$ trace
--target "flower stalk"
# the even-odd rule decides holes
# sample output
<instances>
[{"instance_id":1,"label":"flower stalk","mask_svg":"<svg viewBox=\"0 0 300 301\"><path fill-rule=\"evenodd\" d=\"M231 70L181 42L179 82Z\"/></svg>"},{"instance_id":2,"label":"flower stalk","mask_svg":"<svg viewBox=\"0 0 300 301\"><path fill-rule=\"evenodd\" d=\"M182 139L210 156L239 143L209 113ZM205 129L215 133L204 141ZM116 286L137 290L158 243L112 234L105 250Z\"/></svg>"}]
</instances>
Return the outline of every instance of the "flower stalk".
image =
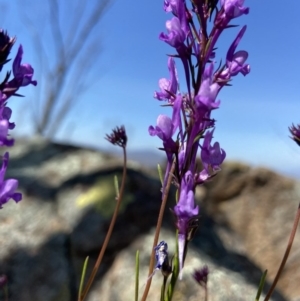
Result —
<instances>
[{"instance_id":1,"label":"flower stalk","mask_svg":"<svg viewBox=\"0 0 300 301\"><path fill-rule=\"evenodd\" d=\"M126 153L127 137L125 127L121 126L114 129L111 135L106 135L106 139L114 145L120 146L123 151L123 166L122 179L121 186L119 192L116 196L116 200L117 202L113 214L109 227L107 232L100 252L97 259L90 276L84 289L81 295L78 296L78 301L84 301L86 298L92 284L95 278L97 271L98 271L103 258L110 239L114 228L121 203L124 194L126 178L127 174L127 151Z\"/></svg>"}]
</instances>

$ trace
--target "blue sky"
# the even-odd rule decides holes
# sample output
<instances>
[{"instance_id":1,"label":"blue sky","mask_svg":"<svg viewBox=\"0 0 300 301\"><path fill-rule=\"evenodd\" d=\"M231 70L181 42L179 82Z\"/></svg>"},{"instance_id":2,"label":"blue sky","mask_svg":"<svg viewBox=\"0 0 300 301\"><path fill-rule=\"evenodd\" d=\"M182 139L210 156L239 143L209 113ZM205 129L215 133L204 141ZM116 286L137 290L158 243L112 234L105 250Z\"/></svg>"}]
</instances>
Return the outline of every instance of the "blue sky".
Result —
<instances>
[{"instance_id":1,"label":"blue sky","mask_svg":"<svg viewBox=\"0 0 300 301\"><path fill-rule=\"evenodd\" d=\"M213 117L217 120L215 138L227 152L227 158L241 160L254 165L266 166L289 175L300 175L300 150L289 137L288 127L293 123L300 123L300 48L299 37L300 20L298 16L300 2L289 0L284 3L269 0L263 1L248 1L244 4L250 7L250 14L235 20L234 24L247 26L247 30L238 48L249 52L248 62L251 66L251 72L247 77L239 76L234 78L232 87L224 88L219 95L221 102L220 109L215 111ZM114 126L124 124L128 132L130 149L155 149L161 146L159 138L148 136L148 125L154 125L159 114L169 114L170 110L160 107L161 103L153 98L153 92L158 89L157 82L162 77L168 77L167 60L166 54L173 53L172 49L158 39L159 32L165 31L165 21L171 17L162 10L163 1L150 1L116 0L111 6L102 21L101 30L96 33L103 43L103 51L97 55L101 55L101 68L93 70L95 76L100 76L99 81L86 92L79 103L75 105L66 119L66 129L62 129L59 136L75 142L103 148L108 144L103 138ZM7 29L11 35L17 35L18 43L22 43L25 51L24 61L29 62L34 66L36 62L29 35L13 8L19 1L12 1L11 7L6 7L6 17L2 19L1 27ZM11 101L11 106L14 110L13 120L17 123L16 133L20 135L30 135L30 114L24 113L24 102L28 101L28 111L34 102L34 87L22 91L26 98ZM217 59L224 59L227 50L239 29L234 28L227 31L218 44ZM74 125L74 129L70 135L66 132L68 123ZM184 80L181 68L178 68L181 84ZM86 1L91 8L97 1ZM24 5L24 9L29 10L28 6Z\"/></svg>"}]
</instances>

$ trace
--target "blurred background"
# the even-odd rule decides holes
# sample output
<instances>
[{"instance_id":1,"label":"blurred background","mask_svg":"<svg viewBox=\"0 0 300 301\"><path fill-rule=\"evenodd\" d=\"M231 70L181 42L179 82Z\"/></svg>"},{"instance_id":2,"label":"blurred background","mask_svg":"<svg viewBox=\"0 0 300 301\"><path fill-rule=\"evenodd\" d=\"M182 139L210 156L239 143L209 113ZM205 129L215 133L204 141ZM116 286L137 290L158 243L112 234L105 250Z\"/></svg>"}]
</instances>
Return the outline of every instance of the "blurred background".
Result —
<instances>
[{"instance_id":1,"label":"blurred background","mask_svg":"<svg viewBox=\"0 0 300 301\"><path fill-rule=\"evenodd\" d=\"M173 49L158 39L160 32L165 31L165 21L172 16L162 11L163 1L61 1L15 1L0 1L1 25L12 36L17 36L17 42L10 57L14 58L18 45L22 44L24 48L23 61L31 64L35 69L34 79L38 80L38 88L28 87L20 92L27 97L10 99L9 106L14 110L12 119L17 125L13 134L18 137L41 134L54 140L105 149L109 147L103 137L116 125L125 124L129 137L129 150L146 162L152 156L153 162L164 155L156 149L161 146L160 139L148 135L148 126L155 124L158 114L170 114L169 109L160 107L161 103L153 98L153 92L158 89L158 79L168 77L167 54L174 53ZM293 177L300 177L300 156L297 146L289 138L288 125L300 123L299 108L300 87L298 71L300 67L300 45L298 41L300 22L298 16L300 1L287 1L283 6L270 1L246 1L245 5L250 6L250 14L237 19L233 24L249 26L238 48L249 52L248 62L251 66L251 72L247 77L237 76L230 87L223 89L220 94L221 106L213 115L217 122L215 138L226 151L228 159L241 160L252 165L261 165ZM228 48L238 32L239 28L230 28L218 43L217 64L224 59ZM179 60L177 64L182 88L184 79Z\"/></svg>"}]
</instances>

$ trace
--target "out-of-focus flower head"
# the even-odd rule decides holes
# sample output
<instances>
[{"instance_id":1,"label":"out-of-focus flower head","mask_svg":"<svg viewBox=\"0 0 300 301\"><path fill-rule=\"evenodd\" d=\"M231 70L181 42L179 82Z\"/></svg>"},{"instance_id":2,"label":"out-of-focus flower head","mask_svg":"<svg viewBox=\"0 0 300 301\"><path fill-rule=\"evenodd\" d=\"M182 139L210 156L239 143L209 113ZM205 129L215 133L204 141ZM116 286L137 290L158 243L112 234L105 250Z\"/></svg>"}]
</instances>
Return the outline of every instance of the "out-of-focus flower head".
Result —
<instances>
[{"instance_id":1,"label":"out-of-focus flower head","mask_svg":"<svg viewBox=\"0 0 300 301\"><path fill-rule=\"evenodd\" d=\"M300 146L300 125L299 123L296 127L293 123L291 127L289 127L289 130L292 136L291 138Z\"/></svg>"},{"instance_id":2,"label":"out-of-focus flower head","mask_svg":"<svg viewBox=\"0 0 300 301\"><path fill-rule=\"evenodd\" d=\"M127 143L128 137L127 139L126 131L124 126L120 126L122 127L117 127L114 129L113 129L111 134L109 135L107 134L105 138L107 140L114 145L117 145L123 148L125 148Z\"/></svg>"},{"instance_id":3,"label":"out-of-focus flower head","mask_svg":"<svg viewBox=\"0 0 300 301\"><path fill-rule=\"evenodd\" d=\"M193 278L195 279L198 284L204 287L207 285L209 270L207 266L205 264L202 268L195 270L193 274Z\"/></svg>"}]
</instances>

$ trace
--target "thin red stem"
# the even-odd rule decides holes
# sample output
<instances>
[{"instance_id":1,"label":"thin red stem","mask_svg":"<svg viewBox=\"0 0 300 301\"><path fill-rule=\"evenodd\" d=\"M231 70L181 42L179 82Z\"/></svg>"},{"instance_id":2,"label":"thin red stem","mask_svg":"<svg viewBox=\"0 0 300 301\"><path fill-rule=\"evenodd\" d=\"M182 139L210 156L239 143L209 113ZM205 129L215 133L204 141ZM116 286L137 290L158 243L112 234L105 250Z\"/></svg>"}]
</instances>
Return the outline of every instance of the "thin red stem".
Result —
<instances>
[{"instance_id":1,"label":"thin red stem","mask_svg":"<svg viewBox=\"0 0 300 301\"><path fill-rule=\"evenodd\" d=\"M288 258L294 240L298 225L300 217L300 203L299 203L293 226L288 243L286 250L281 263L274 280L264 300L264 301L268 301L270 298L276 286L280 276L282 272Z\"/></svg>"},{"instance_id":2,"label":"thin red stem","mask_svg":"<svg viewBox=\"0 0 300 301\"><path fill-rule=\"evenodd\" d=\"M161 205L157 223L155 234L153 242L152 254L150 260L148 277L150 277L147 282L145 288L141 301L145 301L149 292L150 287L151 285L152 277L149 276L153 273L154 265L154 260L155 258L154 249L158 243L159 236L163 218L164 213L168 197L169 192L171 185L175 168L175 162L173 162L173 164L169 174L167 183L164 191Z\"/></svg>"},{"instance_id":3,"label":"thin red stem","mask_svg":"<svg viewBox=\"0 0 300 301\"><path fill-rule=\"evenodd\" d=\"M122 181L119 195L117 197L117 203L110 223L109 228L104 241L103 245L99 254L96 262L91 274L89 278L86 286L81 296L80 295L78 301L84 301L91 286L93 282L100 265L111 236L117 217L120 206L123 196L124 192L125 184L127 169L127 156L125 147L123 147L123 153L124 159L123 168Z\"/></svg>"}]
</instances>

